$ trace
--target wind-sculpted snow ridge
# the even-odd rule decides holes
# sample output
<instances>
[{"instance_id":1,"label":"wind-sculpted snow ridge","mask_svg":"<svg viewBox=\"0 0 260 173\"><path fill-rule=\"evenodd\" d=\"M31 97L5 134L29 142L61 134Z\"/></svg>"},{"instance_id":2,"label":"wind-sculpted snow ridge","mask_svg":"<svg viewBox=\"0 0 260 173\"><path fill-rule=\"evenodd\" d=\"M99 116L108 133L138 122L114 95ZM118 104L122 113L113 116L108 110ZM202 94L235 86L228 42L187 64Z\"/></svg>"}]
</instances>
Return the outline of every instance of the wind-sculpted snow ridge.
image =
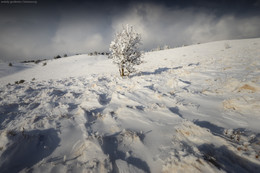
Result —
<instances>
[{"instance_id":1,"label":"wind-sculpted snow ridge","mask_svg":"<svg viewBox=\"0 0 260 173\"><path fill-rule=\"evenodd\" d=\"M260 72L260 38L251 40L229 41L230 48L225 48L225 42L219 42L149 53L145 55L145 63L139 66L139 73L134 74L127 79L123 79L117 75L117 69L113 72L107 74L103 71L88 74L84 76L69 76L59 80L51 77L47 80L26 81L20 84L2 85L0 91L0 172L165 172L260 172L260 130L259 126L260 112L259 102L260 98L259 80ZM70 61L76 61L76 57Z\"/></svg>"}]
</instances>

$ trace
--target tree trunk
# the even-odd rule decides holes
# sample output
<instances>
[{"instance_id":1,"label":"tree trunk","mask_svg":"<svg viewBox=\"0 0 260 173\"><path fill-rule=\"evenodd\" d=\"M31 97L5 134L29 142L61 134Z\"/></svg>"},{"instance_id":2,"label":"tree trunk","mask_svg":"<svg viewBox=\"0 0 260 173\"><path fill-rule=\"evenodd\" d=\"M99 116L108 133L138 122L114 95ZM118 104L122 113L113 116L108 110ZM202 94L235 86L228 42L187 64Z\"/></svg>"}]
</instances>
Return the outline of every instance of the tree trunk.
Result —
<instances>
[{"instance_id":1,"label":"tree trunk","mask_svg":"<svg viewBox=\"0 0 260 173\"><path fill-rule=\"evenodd\" d=\"M121 71L121 75L122 77L125 76L124 73L124 68L122 67Z\"/></svg>"},{"instance_id":2,"label":"tree trunk","mask_svg":"<svg viewBox=\"0 0 260 173\"><path fill-rule=\"evenodd\" d=\"M119 71L121 77L126 76L124 74L124 70L123 66L120 66Z\"/></svg>"}]
</instances>

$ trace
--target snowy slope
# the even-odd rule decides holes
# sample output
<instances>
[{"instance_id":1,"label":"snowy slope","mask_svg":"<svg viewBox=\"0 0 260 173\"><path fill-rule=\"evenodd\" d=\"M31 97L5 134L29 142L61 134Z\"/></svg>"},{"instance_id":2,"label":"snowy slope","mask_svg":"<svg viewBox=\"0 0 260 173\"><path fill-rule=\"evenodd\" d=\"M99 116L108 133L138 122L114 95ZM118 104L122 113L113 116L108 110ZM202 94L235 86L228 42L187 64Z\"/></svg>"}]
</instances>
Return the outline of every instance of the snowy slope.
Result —
<instances>
[{"instance_id":1,"label":"snowy slope","mask_svg":"<svg viewBox=\"0 0 260 173\"><path fill-rule=\"evenodd\" d=\"M0 84L5 85L9 83L23 79L23 80L30 81L34 78L41 81L43 80L56 79L61 79L69 77L76 77L99 73L112 73L116 67L108 60L106 56L95 56L79 55L77 56L73 56L59 59L43 61L38 64L26 63L28 64L14 63L13 67L9 67L7 63L0 63L0 80L1 78ZM47 62L47 65L42 65Z\"/></svg>"},{"instance_id":2,"label":"snowy slope","mask_svg":"<svg viewBox=\"0 0 260 173\"><path fill-rule=\"evenodd\" d=\"M13 68L5 64L0 64L0 167L1 172L149 172L260 172L260 80L260 39L222 41L148 53L144 55L144 63L136 68L138 72L127 79L120 78L116 66L104 56L95 57L83 55L47 61L47 66L27 64L23 65L15 64ZM21 84L13 84L22 79L26 81ZM8 69L12 74L7 73Z\"/></svg>"}]
</instances>

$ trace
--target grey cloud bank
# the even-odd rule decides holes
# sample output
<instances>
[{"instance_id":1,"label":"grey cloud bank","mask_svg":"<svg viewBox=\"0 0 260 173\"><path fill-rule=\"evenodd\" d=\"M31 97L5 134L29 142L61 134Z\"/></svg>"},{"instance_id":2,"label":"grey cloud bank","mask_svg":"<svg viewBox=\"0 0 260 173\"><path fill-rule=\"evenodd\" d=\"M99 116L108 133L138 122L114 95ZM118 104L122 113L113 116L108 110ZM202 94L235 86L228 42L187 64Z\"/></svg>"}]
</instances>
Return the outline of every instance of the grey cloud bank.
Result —
<instances>
[{"instance_id":1,"label":"grey cloud bank","mask_svg":"<svg viewBox=\"0 0 260 173\"><path fill-rule=\"evenodd\" d=\"M166 44L172 47L176 46L206 42L227 39L238 39L260 37L260 14L254 11L248 11L241 13L232 11L221 13L210 9L188 6L184 7L167 5L158 3L143 2L139 3L129 3L123 6L117 4L92 8L91 4L88 6L77 6L77 8L70 8L66 6L59 6L54 3L50 9L33 7L28 10L20 10L19 6L14 10L1 12L0 21L0 60L5 61L16 61L39 58L51 58L56 55L83 53L95 51L108 51L109 45L114 36L116 30L120 30L124 24L128 24L133 25L138 32L141 33L143 42L142 49L149 50L158 46L162 46ZM258 7L260 5L253 3Z\"/></svg>"}]
</instances>

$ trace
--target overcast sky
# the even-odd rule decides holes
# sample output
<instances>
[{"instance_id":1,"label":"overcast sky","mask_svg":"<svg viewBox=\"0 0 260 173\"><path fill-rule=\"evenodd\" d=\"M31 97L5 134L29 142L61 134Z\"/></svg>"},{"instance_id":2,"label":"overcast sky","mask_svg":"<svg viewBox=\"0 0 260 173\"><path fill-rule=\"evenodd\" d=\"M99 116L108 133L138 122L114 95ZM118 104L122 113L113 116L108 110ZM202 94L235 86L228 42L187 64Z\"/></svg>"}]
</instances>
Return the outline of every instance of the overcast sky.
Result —
<instances>
[{"instance_id":1,"label":"overcast sky","mask_svg":"<svg viewBox=\"0 0 260 173\"><path fill-rule=\"evenodd\" d=\"M0 7L0 60L5 61L19 61L27 59L50 58L58 54L62 55L66 53L70 55L78 53L86 53L94 51L108 51L110 43L114 36L115 32L121 29L123 25L128 24L133 25L136 31L142 34L142 50L149 50L158 46L168 45L172 47L227 39L239 39L260 37L260 0L218 0L214 1L204 0L162 0L158 1L154 0L109 0L105 1L97 0L93 2L86 2L82 0L65 0L67 1L55 0L49 1L37 0L36 3L29 3L26 1L19 3L14 3L14 1L5 1L1 0Z\"/></svg>"}]
</instances>

